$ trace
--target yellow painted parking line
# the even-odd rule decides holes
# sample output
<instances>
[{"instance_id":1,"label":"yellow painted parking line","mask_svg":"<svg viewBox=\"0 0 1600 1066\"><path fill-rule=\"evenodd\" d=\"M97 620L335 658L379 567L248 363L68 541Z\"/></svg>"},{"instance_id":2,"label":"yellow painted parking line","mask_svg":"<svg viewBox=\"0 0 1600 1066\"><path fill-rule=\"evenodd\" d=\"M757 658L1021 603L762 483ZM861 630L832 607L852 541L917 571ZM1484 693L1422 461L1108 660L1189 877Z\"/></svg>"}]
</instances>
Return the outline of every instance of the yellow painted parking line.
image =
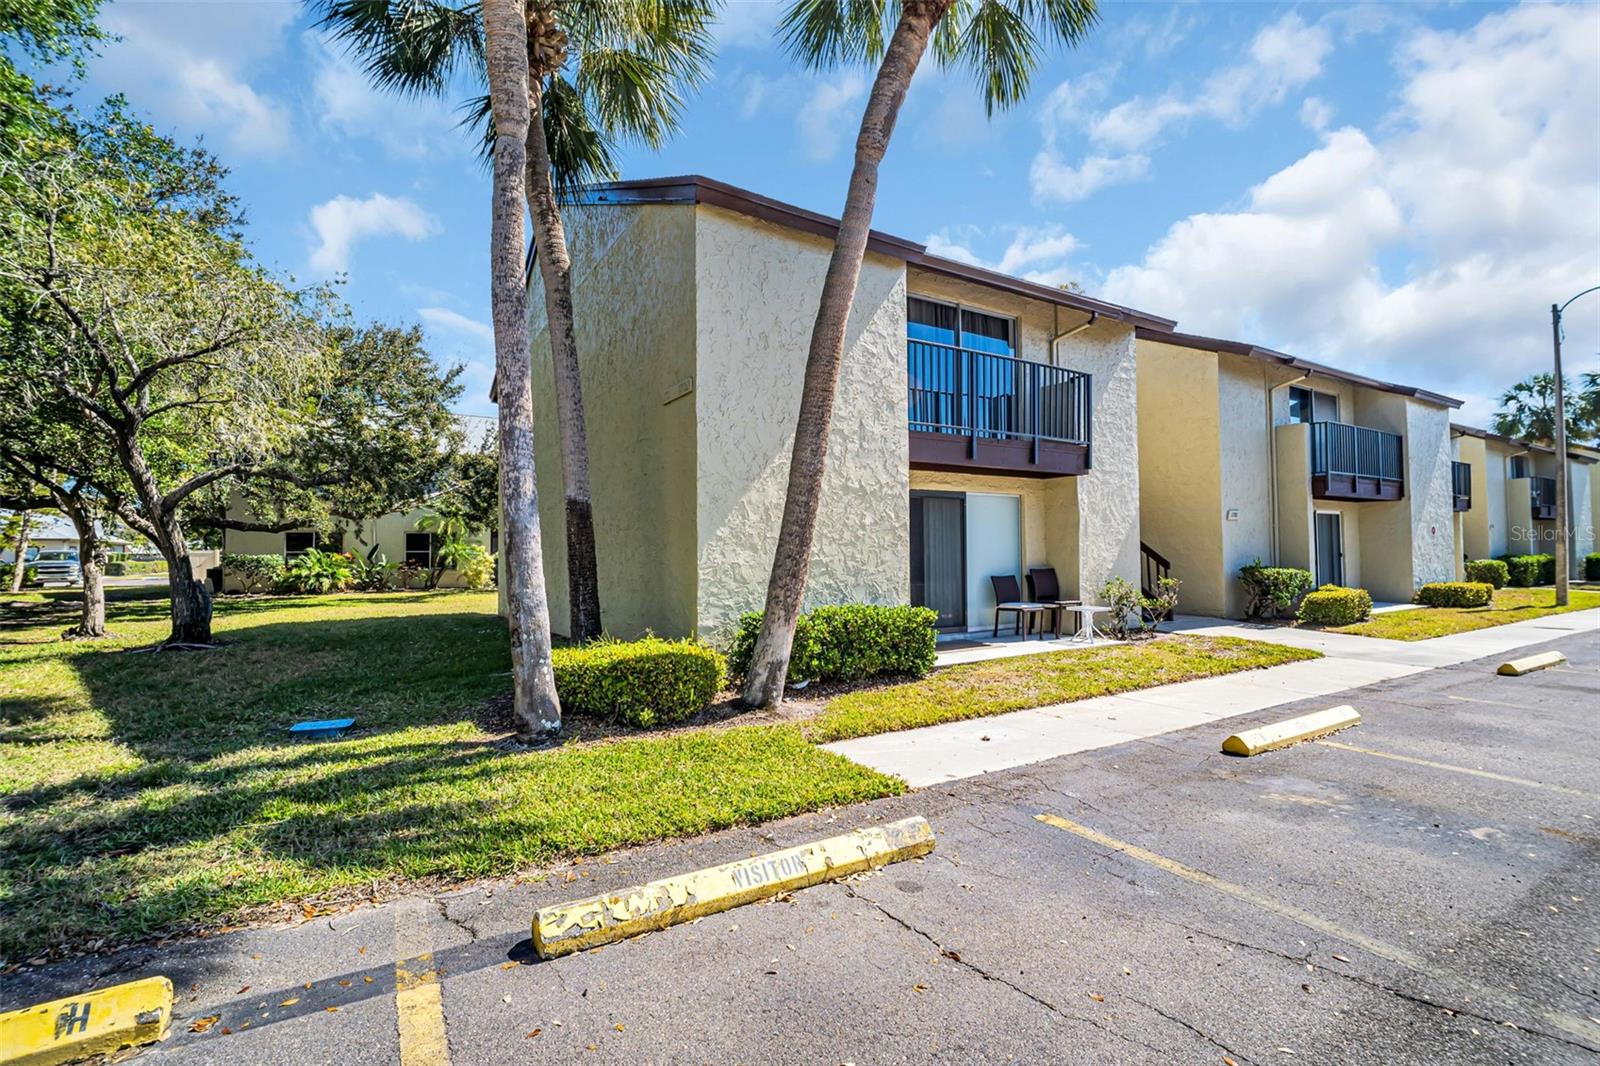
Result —
<instances>
[{"instance_id":1,"label":"yellow painted parking line","mask_svg":"<svg viewBox=\"0 0 1600 1066\"><path fill-rule=\"evenodd\" d=\"M1360 715L1349 704L1297 716L1290 719L1253 728L1229 736L1223 741L1222 752L1238 756L1251 756L1292 745L1360 724Z\"/></svg>"},{"instance_id":2,"label":"yellow painted parking line","mask_svg":"<svg viewBox=\"0 0 1600 1066\"><path fill-rule=\"evenodd\" d=\"M935 845L934 835L926 820L918 816L715 867L659 880L625 890L540 909L533 917L532 936L535 952L548 959L655 930L759 900L932 852Z\"/></svg>"},{"instance_id":3,"label":"yellow painted parking line","mask_svg":"<svg viewBox=\"0 0 1600 1066\"><path fill-rule=\"evenodd\" d=\"M1073 834L1188 881L1233 897L1317 932L1345 942L1466 994L1477 1010L1487 1007L1534 1017L1575 1038L1600 1044L1600 1024L1547 1008L1542 1004L1489 987L1434 965L1418 955L1289 904L1053 814L1043 813L1034 815L1038 821ZM1450 1010L1448 1003L1438 1005Z\"/></svg>"},{"instance_id":4,"label":"yellow painted parking line","mask_svg":"<svg viewBox=\"0 0 1600 1066\"><path fill-rule=\"evenodd\" d=\"M1600 795L1577 788L1516 777L1479 769L1459 766L1420 758L1366 748L1330 740L1318 740L1319 745L1415 765L1470 775L1506 783L1546 790L1587 799L1600 800Z\"/></svg>"},{"instance_id":5,"label":"yellow painted parking line","mask_svg":"<svg viewBox=\"0 0 1600 1066\"><path fill-rule=\"evenodd\" d=\"M397 1020L401 1066L448 1066L450 1060L442 1003L442 990L433 961L425 920L426 900L408 899L399 904L396 913L396 960L395 967Z\"/></svg>"},{"instance_id":6,"label":"yellow painted parking line","mask_svg":"<svg viewBox=\"0 0 1600 1066\"><path fill-rule=\"evenodd\" d=\"M152 977L0 1014L0 1064L7 1066L53 1066L163 1039L170 1023L173 988L167 977Z\"/></svg>"},{"instance_id":7,"label":"yellow painted parking line","mask_svg":"<svg viewBox=\"0 0 1600 1066\"><path fill-rule=\"evenodd\" d=\"M1563 653L1556 651L1546 652L1508 661L1498 667L1497 673L1506 676L1521 676L1536 671L1561 665L1567 661Z\"/></svg>"}]
</instances>

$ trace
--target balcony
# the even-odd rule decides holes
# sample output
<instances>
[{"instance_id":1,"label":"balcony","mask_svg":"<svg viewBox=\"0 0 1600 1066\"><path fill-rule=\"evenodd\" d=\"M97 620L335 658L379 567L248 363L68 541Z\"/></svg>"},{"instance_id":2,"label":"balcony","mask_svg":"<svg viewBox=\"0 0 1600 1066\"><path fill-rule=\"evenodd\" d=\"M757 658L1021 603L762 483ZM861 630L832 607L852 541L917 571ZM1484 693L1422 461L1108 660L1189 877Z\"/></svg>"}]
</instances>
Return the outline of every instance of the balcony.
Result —
<instances>
[{"instance_id":1,"label":"balcony","mask_svg":"<svg viewBox=\"0 0 1600 1066\"><path fill-rule=\"evenodd\" d=\"M1472 479L1470 463L1452 461L1451 470L1453 497L1453 510L1457 512L1469 511L1472 506L1472 496L1471 487Z\"/></svg>"},{"instance_id":2,"label":"balcony","mask_svg":"<svg viewBox=\"0 0 1600 1066\"><path fill-rule=\"evenodd\" d=\"M1556 482L1554 478L1546 477L1532 477L1530 481L1530 495L1532 518L1536 520L1554 520L1556 516Z\"/></svg>"},{"instance_id":3,"label":"balcony","mask_svg":"<svg viewBox=\"0 0 1600 1066\"><path fill-rule=\"evenodd\" d=\"M1082 474L1090 468L1091 375L1017 358L921 340L907 340L908 423L911 467L921 469L995 473L1035 477L1055 477Z\"/></svg>"},{"instance_id":4,"label":"balcony","mask_svg":"<svg viewBox=\"0 0 1600 1066\"><path fill-rule=\"evenodd\" d=\"M1399 435L1371 428L1334 422L1314 422L1311 426L1312 464L1312 496L1317 499L1363 501L1391 501L1403 498L1403 443Z\"/></svg>"}]
</instances>

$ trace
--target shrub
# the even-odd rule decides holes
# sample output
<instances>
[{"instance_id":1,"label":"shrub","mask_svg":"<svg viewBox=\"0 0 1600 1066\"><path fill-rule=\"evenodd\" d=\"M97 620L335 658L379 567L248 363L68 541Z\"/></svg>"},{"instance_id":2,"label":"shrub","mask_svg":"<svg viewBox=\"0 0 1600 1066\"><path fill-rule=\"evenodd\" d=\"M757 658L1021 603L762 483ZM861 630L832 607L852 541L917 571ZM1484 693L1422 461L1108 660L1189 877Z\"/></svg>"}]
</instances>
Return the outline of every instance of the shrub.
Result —
<instances>
[{"instance_id":1,"label":"shrub","mask_svg":"<svg viewBox=\"0 0 1600 1066\"><path fill-rule=\"evenodd\" d=\"M15 567L15 563L0 563L0 584L5 590L9 590L11 580ZM25 565L23 584L25 586L37 582L37 571L35 566Z\"/></svg>"},{"instance_id":2,"label":"shrub","mask_svg":"<svg viewBox=\"0 0 1600 1066\"><path fill-rule=\"evenodd\" d=\"M1584 565L1584 576L1586 581L1600 581L1600 553L1590 553L1585 556Z\"/></svg>"},{"instance_id":3,"label":"shrub","mask_svg":"<svg viewBox=\"0 0 1600 1066\"><path fill-rule=\"evenodd\" d=\"M1177 603L1180 581L1170 578L1158 578L1154 596L1147 596L1120 577L1113 577L1100 589L1101 602L1112 609L1105 624L1105 630L1115 639L1124 640L1152 632L1156 622L1170 616Z\"/></svg>"},{"instance_id":4,"label":"shrub","mask_svg":"<svg viewBox=\"0 0 1600 1066\"><path fill-rule=\"evenodd\" d=\"M1371 595L1364 589L1327 585L1307 594L1301 602L1297 617L1304 624L1322 626L1340 626L1353 624L1370 618L1372 607Z\"/></svg>"},{"instance_id":5,"label":"shrub","mask_svg":"<svg viewBox=\"0 0 1600 1066\"><path fill-rule=\"evenodd\" d=\"M320 594L341 590L349 586L353 577L352 558L345 554L309 548L285 567L282 580L284 585L294 592Z\"/></svg>"},{"instance_id":6,"label":"shrub","mask_svg":"<svg viewBox=\"0 0 1600 1066\"><path fill-rule=\"evenodd\" d=\"M164 560L144 560L132 559L125 556L109 556L103 571L108 576L120 576L162 573L166 573L166 564Z\"/></svg>"},{"instance_id":7,"label":"shrub","mask_svg":"<svg viewBox=\"0 0 1600 1066\"><path fill-rule=\"evenodd\" d=\"M723 688L727 678L727 661L717 650L694 640L671 641L651 636L632 642L602 639L578 648L555 648L551 654L559 699L566 709L639 727L675 724L703 711Z\"/></svg>"},{"instance_id":8,"label":"shrub","mask_svg":"<svg viewBox=\"0 0 1600 1066\"><path fill-rule=\"evenodd\" d=\"M1507 563L1498 559L1484 559L1480 560L1468 561L1465 566L1465 577L1468 582L1487 583L1496 589L1505 587L1509 578Z\"/></svg>"},{"instance_id":9,"label":"shrub","mask_svg":"<svg viewBox=\"0 0 1600 1066\"><path fill-rule=\"evenodd\" d=\"M496 557L478 545L479 551L459 567L459 572L466 587L473 590L481 590L491 587L494 581Z\"/></svg>"},{"instance_id":10,"label":"shrub","mask_svg":"<svg viewBox=\"0 0 1600 1066\"><path fill-rule=\"evenodd\" d=\"M850 604L817 607L797 620L787 680L852 681L881 676L923 676L933 667L936 649L935 634L936 611L924 607ZM749 666L763 617L758 611L743 615L729 651L731 676L743 678Z\"/></svg>"},{"instance_id":11,"label":"shrub","mask_svg":"<svg viewBox=\"0 0 1600 1066\"><path fill-rule=\"evenodd\" d=\"M381 592L389 588L396 566L388 562L385 553L377 552L368 557L354 556L351 560L351 578L353 586L360 591Z\"/></svg>"},{"instance_id":12,"label":"shrub","mask_svg":"<svg viewBox=\"0 0 1600 1066\"><path fill-rule=\"evenodd\" d=\"M1431 607L1466 608L1484 607L1491 603L1495 587L1488 582L1464 582L1442 582L1425 584L1418 589L1415 599L1417 603Z\"/></svg>"},{"instance_id":13,"label":"shrub","mask_svg":"<svg viewBox=\"0 0 1600 1066\"><path fill-rule=\"evenodd\" d=\"M1314 586L1313 576L1308 570L1286 567L1265 567L1257 560L1240 569L1240 578L1247 596L1246 617L1254 619L1267 619L1294 616L1303 598Z\"/></svg>"},{"instance_id":14,"label":"shrub","mask_svg":"<svg viewBox=\"0 0 1600 1066\"><path fill-rule=\"evenodd\" d=\"M1554 583L1554 556L1549 554L1534 554L1502 557L1508 568L1508 583L1515 587L1529 587Z\"/></svg>"},{"instance_id":15,"label":"shrub","mask_svg":"<svg viewBox=\"0 0 1600 1066\"><path fill-rule=\"evenodd\" d=\"M259 589L274 589L284 581L285 563L281 556L274 554L228 554L223 556L224 574L231 573L238 577L245 592L253 592Z\"/></svg>"}]
</instances>

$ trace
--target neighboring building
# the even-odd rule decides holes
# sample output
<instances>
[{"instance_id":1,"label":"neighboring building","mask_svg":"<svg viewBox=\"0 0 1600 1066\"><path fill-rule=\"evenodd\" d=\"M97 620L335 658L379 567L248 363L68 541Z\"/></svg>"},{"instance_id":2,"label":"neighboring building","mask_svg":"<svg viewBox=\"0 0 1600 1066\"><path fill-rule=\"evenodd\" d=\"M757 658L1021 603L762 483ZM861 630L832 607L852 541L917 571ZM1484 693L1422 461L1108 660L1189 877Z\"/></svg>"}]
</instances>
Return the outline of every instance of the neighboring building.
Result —
<instances>
[{"instance_id":1,"label":"neighboring building","mask_svg":"<svg viewBox=\"0 0 1600 1066\"><path fill-rule=\"evenodd\" d=\"M1254 561L1311 570L1317 583L1365 587L1378 601L1408 601L1422 583L1455 577L1449 412L1461 402L1432 392L1376 380L1249 344L1143 328L1138 331L1139 436L1139 507L1144 542L1170 562L1184 612L1239 617L1245 607L1238 570Z\"/></svg>"},{"instance_id":2,"label":"neighboring building","mask_svg":"<svg viewBox=\"0 0 1600 1066\"><path fill-rule=\"evenodd\" d=\"M1172 328L1169 320L931 255L916 243L875 232L860 277L842 368L806 602L922 603L937 609L944 629L989 628L994 603L989 577L1046 565L1055 567L1067 594L1093 600L1111 576L1138 582L1140 567L1135 327ZM600 185L566 212L589 443L603 622L607 632L724 635L743 612L761 609L780 523L801 381L836 220L703 178L690 177ZM565 630L568 608L563 510L552 389L534 388L545 566L553 626ZM534 277L530 302L535 386L551 377L540 282Z\"/></svg>"},{"instance_id":3,"label":"neighboring building","mask_svg":"<svg viewBox=\"0 0 1600 1066\"><path fill-rule=\"evenodd\" d=\"M65 517L35 513L32 517L29 529L29 557L39 551L67 550L74 551L79 550L79 539L75 527ZM128 540L115 536L102 533L100 540L107 554L115 554L124 551L131 544ZM15 543L6 543L0 551L0 562L12 562L15 552ZM10 512L0 512L0 516L7 516Z\"/></svg>"},{"instance_id":4,"label":"neighboring building","mask_svg":"<svg viewBox=\"0 0 1600 1066\"><path fill-rule=\"evenodd\" d=\"M1458 499L1461 515L1458 555L1468 559L1492 558L1504 555L1553 553L1557 532L1556 515L1557 455L1553 448L1500 435L1475 427L1452 425L1454 458L1465 468L1459 479L1471 489L1464 501ZM1594 502L1600 490L1600 453L1588 448L1568 448L1570 556L1572 576L1582 576L1583 557L1596 549Z\"/></svg>"},{"instance_id":5,"label":"neighboring building","mask_svg":"<svg viewBox=\"0 0 1600 1066\"><path fill-rule=\"evenodd\" d=\"M276 554L288 561L312 547L323 550L346 551L365 556L375 548L390 562L397 564L410 561L426 569L433 567L437 549L437 537L419 527L424 519L436 513L425 506L400 513L393 513L356 523L344 522L327 535L308 528L278 532L264 532L224 529L222 554ZM457 419L466 436L464 448L481 450L492 447L496 430L494 418L458 415ZM230 495L228 518L241 521L255 521L237 490ZM469 538L494 553L498 551L498 535L481 531ZM441 578L440 587L461 587L460 575L448 570ZM229 574L225 588L235 592L239 586L236 578Z\"/></svg>"}]
</instances>

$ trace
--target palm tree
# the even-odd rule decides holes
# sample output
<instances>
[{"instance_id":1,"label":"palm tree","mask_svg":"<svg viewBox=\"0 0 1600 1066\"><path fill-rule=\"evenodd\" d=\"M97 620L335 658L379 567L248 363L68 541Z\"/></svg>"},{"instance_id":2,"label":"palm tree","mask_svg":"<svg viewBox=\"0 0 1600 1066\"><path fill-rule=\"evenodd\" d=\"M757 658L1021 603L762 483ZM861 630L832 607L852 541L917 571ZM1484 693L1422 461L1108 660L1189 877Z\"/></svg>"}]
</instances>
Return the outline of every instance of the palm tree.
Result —
<instances>
[{"instance_id":1,"label":"palm tree","mask_svg":"<svg viewBox=\"0 0 1600 1066\"><path fill-rule=\"evenodd\" d=\"M612 139L634 140L656 149L676 129L687 92L705 79L711 54L712 0L527 0L526 12L530 118L526 143L526 193L533 220L535 257L541 276L552 356L567 535L571 636L580 641L600 635L601 619L585 418L574 328L569 255L559 206L561 198L589 181L615 178ZM368 73L380 86L409 94L443 94L461 74L483 77L483 28L478 5L470 0L319 0L323 23L364 58ZM469 121L493 127L487 97L468 103Z\"/></svg>"},{"instance_id":2,"label":"palm tree","mask_svg":"<svg viewBox=\"0 0 1600 1066\"><path fill-rule=\"evenodd\" d=\"M782 700L794 632L807 579L846 330L875 205L878 171L911 79L930 44L939 65L964 67L976 77L989 112L1015 104L1024 97L1042 50L1041 34L1073 46L1082 40L1097 19L1096 0L793 0L778 30L789 53L812 68L876 61L878 68L859 128L852 173L815 320L804 377L782 521L763 616L742 699L751 706L770 706Z\"/></svg>"},{"instance_id":3,"label":"palm tree","mask_svg":"<svg viewBox=\"0 0 1600 1066\"><path fill-rule=\"evenodd\" d=\"M1542 443L1551 443L1555 436L1554 393L1554 373L1535 373L1506 390L1499 399L1501 409L1493 416L1492 427L1497 434ZM1566 419L1568 440L1579 442L1591 439L1600 431L1600 374L1584 374L1584 390L1575 393L1571 382L1564 379L1563 387L1568 400Z\"/></svg>"},{"instance_id":4,"label":"palm tree","mask_svg":"<svg viewBox=\"0 0 1600 1066\"><path fill-rule=\"evenodd\" d=\"M551 663L548 606L544 584L533 445L533 420L526 289L524 284L526 139L530 122L527 35L520 0L483 0L484 60L495 127L490 261L501 467L500 474L508 584L507 597L514 689L513 709L523 740L538 741L555 737L561 730L561 712Z\"/></svg>"}]
</instances>

